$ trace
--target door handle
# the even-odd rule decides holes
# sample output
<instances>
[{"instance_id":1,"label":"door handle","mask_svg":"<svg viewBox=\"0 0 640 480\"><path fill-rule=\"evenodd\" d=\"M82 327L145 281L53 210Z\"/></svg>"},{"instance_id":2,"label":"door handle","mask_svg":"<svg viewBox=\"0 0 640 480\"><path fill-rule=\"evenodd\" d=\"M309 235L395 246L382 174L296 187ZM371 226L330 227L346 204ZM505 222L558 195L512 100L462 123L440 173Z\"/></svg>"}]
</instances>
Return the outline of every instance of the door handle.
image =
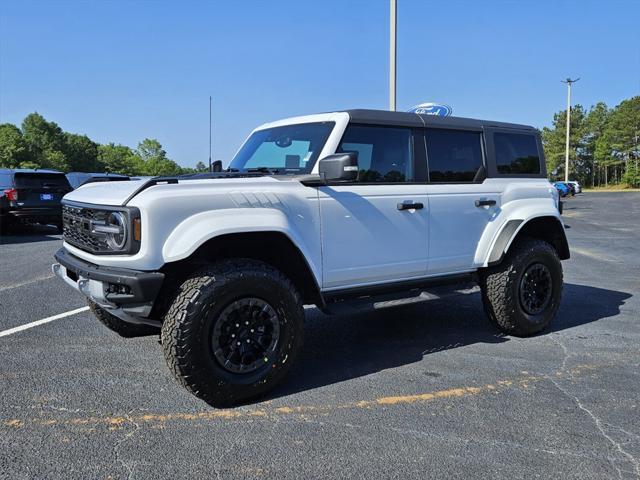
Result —
<instances>
[{"instance_id":1,"label":"door handle","mask_svg":"<svg viewBox=\"0 0 640 480\"><path fill-rule=\"evenodd\" d=\"M475 206L477 207L492 206L496 205L496 200L476 200L475 202Z\"/></svg>"},{"instance_id":2,"label":"door handle","mask_svg":"<svg viewBox=\"0 0 640 480\"><path fill-rule=\"evenodd\" d=\"M409 210L413 209L418 210L424 208L424 207L423 203L418 202L416 203L398 203L397 205L397 209L401 211L404 210Z\"/></svg>"}]
</instances>

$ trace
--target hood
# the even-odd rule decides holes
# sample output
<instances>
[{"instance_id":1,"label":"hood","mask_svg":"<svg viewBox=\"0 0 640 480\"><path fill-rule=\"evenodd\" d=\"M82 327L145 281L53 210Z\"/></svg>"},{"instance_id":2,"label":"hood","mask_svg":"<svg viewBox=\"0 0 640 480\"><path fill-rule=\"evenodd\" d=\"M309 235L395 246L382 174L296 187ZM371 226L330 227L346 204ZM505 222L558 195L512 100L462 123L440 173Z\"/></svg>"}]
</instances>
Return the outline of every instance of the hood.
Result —
<instances>
[{"instance_id":1,"label":"hood","mask_svg":"<svg viewBox=\"0 0 640 480\"><path fill-rule=\"evenodd\" d=\"M132 180L129 181L96 182L85 184L65 195L63 199L75 202L116 206L123 205L126 200L143 185L149 180Z\"/></svg>"},{"instance_id":2,"label":"hood","mask_svg":"<svg viewBox=\"0 0 640 480\"><path fill-rule=\"evenodd\" d=\"M64 200L75 202L99 205L122 206L126 204L130 198L136 194L141 195L147 192L156 191L163 188L172 190L209 184L213 188L220 186L242 185L246 187L248 183L264 184L266 182L277 182L273 176L249 175L238 175L226 175L222 178L193 179L185 178L168 178L172 183L168 184L166 179L157 179L161 183L154 183L156 179L103 182L97 182L86 184L64 196Z\"/></svg>"}]
</instances>

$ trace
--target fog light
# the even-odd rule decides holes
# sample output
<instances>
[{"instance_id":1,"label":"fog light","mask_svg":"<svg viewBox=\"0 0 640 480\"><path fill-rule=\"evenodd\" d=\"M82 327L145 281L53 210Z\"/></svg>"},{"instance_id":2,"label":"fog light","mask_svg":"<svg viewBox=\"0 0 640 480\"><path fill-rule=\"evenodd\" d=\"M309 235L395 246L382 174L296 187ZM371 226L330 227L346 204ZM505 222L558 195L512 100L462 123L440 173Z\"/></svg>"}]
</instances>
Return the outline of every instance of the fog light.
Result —
<instances>
[{"instance_id":1,"label":"fog light","mask_svg":"<svg viewBox=\"0 0 640 480\"><path fill-rule=\"evenodd\" d=\"M117 294L126 295L131 294L131 288L127 285L121 284L109 283L107 289L107 293L110 294Z\"/></svg>"}]
</instances>

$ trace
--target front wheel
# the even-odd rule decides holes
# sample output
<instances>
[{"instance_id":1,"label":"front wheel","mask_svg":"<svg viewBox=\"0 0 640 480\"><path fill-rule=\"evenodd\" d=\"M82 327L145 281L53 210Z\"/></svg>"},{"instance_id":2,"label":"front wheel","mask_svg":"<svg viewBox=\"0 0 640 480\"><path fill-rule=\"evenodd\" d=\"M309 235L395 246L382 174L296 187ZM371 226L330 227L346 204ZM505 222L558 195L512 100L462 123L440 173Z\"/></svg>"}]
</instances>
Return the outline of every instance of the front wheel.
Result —
<instances>
[{"instance_id":1,"label":"front wheel","mask_svg":"<svg viewBox=\"0 0 640 480\"><path fill-rule=\"evenodd\" d=\"M164 320L161 337L167 364L177 380L191 392L215 407L224 407L246 402L269 391L283 379L294 362L302 344L304 311L300 297L291 281L276 269L262 262L245 259L235 259L218 262L198 272L183 283Z\"/></svg>"},{"instance_id":2,"label":"front wheel","mask_svg":"<svg viewBox=\"0 0 640 480\"><path fill-rule=\"evenodd\" d=\"M505 333L518 336L530 336L543 330L548 326L555 316L560 304L563 281L562 267L556 251L549 243L541 240L526 238L513 245L504 259L499 265L485 269L480 272L480 283L484 308L491 322Z\"/></svg>"}]
</instances>

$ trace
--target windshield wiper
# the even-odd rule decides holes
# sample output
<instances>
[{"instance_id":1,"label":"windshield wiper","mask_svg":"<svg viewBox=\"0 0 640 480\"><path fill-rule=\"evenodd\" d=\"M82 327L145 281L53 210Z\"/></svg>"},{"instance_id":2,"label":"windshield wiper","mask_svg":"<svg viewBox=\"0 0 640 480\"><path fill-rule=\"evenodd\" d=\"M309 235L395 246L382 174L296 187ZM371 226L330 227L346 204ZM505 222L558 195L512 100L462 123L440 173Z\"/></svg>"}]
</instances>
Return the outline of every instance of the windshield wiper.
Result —
<instances>
[{"instance_id":1,"label":"windshield wiper","mask_svg":"<svg viewBox=\"0 0 640 480\"><path fill-rule=\"evenodd\" d=\"M278 169L273 169L266 167L257 167L255 168L250 168L246 170L249 172L257 172L275 174L279 173L281 171Z\"/></svg>"}]
</instances>

